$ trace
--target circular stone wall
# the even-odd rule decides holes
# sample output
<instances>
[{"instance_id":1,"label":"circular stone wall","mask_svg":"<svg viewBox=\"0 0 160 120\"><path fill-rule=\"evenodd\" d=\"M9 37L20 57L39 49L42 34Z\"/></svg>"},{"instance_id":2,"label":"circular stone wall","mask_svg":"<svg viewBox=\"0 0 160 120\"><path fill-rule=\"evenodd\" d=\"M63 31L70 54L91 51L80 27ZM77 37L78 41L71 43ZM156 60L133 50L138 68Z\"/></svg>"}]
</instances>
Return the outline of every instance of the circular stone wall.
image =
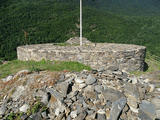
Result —
<instances>
[{"instance_id":1,"label":"circular stone wall","mask_svg":"<svg viewBox=\"0 0 160 120\"><path fill-rule=\"evenodd\" d=\"M144 65L146 49L144 46L133 45L123 44L118 44L100 43L96 43L98 44L93 44L81 46L70 46L72 45L61 46L50 44L43 44L33 45L21 46L17 48L17 51L18 59L23 61L32 60L39 61L43 59L49 60L68 61L77 61L86 65L90 65L93 69L106 68L110 66L116 66L120 69L123 69L127 71L143 70L144 69Z\"/></svg>"}]
</instances>

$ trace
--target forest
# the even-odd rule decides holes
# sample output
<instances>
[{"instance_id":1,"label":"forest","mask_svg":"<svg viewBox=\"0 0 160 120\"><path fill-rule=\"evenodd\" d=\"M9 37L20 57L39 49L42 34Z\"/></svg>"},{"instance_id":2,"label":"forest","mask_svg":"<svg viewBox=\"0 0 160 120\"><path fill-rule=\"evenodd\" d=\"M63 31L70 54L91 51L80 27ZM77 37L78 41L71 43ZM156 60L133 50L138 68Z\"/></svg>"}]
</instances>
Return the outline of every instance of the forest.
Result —
<instances>
[{"instance_id":1,"label":"forest","mask_svg":"<svg viewBox=\"0 0 160 120\"><path fill-rule=\"evenodd\" d=\"M79 36L79 6L78 2L69 2L61 0L19 0L1 0L0 3L0 59L7 60L11 60L16 59L16 47L22 45L34 44L43 43L51 43L64 42L70 38L70 37ZM144 6L142 11L138 9L136 14L133 9L129 12L126 13L126 10L116 6L114 9L111 7L105 8L104 6L100 7L104 2L99 3L96 7L93 3L95 1L85 1L83 8L83 36L89 40L93 42L123 43L128 44L133 44L142 45L146 46L148 51L152 54L160 56L160 15L158 15L159 6L154 7L153 11L151 11L147 14ZM112 5L116 5L115 3Z\"/></svg>"}]
</instances>

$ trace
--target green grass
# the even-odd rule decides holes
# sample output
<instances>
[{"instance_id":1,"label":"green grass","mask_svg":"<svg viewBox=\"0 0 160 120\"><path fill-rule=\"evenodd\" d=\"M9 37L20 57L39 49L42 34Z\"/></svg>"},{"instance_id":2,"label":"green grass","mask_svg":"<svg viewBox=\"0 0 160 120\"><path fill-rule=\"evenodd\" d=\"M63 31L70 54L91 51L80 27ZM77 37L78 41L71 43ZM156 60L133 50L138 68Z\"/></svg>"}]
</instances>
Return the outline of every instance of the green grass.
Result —
<instances>
[{"instance_id":1,"label":"green grass","mask_svg":"<svg viewBox=\"0 0 160 120\"><path fill-rule=\"evenodd\" d=\"M19 71L25 69L29 69L31 71L39 71L43 70L56 71L64 71L62 70L71 71L78 71L76 72L83 70L83 69L90 70L92 69L88 66L86 66L80 63L76 62L71 62L73 61L68 62L60 61L48 61L42 60L38 62L32 61L24 61L14 60L12 61L11 61L6 64L0 65L0 78L3 78L9 75L14 74Z\"/></svg>"}]
</instances>

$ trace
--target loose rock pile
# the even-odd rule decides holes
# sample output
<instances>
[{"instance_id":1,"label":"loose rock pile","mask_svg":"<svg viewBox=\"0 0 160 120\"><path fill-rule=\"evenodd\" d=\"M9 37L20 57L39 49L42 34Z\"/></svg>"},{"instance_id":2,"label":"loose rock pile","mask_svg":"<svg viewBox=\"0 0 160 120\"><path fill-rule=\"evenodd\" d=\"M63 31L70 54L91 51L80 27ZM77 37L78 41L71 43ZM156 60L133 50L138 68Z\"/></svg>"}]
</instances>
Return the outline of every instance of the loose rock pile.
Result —
<instances>
[{"instance_id":1,"label":"loose rock pile","mask_svg":"<svg viewBox=\"0 0 160 120\"><path fill-rule=\"evenodd\" d=\"M21 120L49 120L47 119L53 120L156 120L160 120L160 90L157 86L158 82L154 84L150 82L145 78L141 77L136 77L124 71L119 71L116 67L112 66L106 70L102 69L89 71L75 72L69 72L53 73L45 71L38 73L29 73L29 71L23 71L18 73L8 80L3 79L3 84L10 81L14 81L14 85L8 89L7 85L1 90L1 94L3 97L0 103L0 113L1 119L6 119L13 114L14 119L18 114ZM7 93L2 93L4 90L8 90ZM13 86L16 87L14 90Z\"/></svg>"}]
</instances>

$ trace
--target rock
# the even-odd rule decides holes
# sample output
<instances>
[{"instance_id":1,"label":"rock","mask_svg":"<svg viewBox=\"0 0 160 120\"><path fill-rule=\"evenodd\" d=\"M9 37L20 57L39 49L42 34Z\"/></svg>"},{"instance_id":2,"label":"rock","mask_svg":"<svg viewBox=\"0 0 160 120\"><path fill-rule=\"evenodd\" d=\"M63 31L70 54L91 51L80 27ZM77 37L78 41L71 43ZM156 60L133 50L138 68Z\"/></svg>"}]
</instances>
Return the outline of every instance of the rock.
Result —
<instances>
[{"instance_id":1,"label":"rock","mask_svg":"<svg viewBox=\"0 0 160 120\"><path fill-rule=\"evenodd\" d=\"M138 90L137 86L134 85L130 83L127 83L124 88L125 88L124 92L125 90L125 95L130 98L134 100L139 101L140 97L139 92L136 90Z\"/></svg>"},{"instance_id":2,"label":"rock","mask_svg":"<svg viewBox=\"0 0 160 120\"><path fill-rule=\"evenodd\" d=\"M33 120L42 120L41 114L40 113L36 113L32 115L29 117Z\"/></svg>"},{"instance_id":3,"label":"rock","mask_svg":"<svg viewBox=\"0 0 160 120\"><path fill-rule=\"evenodd\" d=\"M15 76L12 78L14 79L18 77L19 77L29 74L31 72L28 70L22 70L18 72L17 72Z\"/></svg>"},{"instance_id":4,"label":"rock","mask_svg":"<svg viewBox=\"0 0 160 120\"><path fill-rule=\"evenodd\" d=\"M25 87L23 86L18 86L16 90L11 96L11 99L12 97L13 101L17 101L23 94L24 96L25 91Z\"/></svg>"},{"instance_id":5,"label":"rock","mask_svg":"<svg viewBox=\"0 0 160 120\"><path fill-rule=\"evenodd\" d=\"M83 84L79 84L79 88L82 89L87 86L85 83L81 83Z\"/></svg>"},{"instance_id":6,"label":"rock","mask_svg":"<svg viewBox=\"0 0 160 120\"><path fill-rule=\"evenodd\" d=\"M54 98L55 98L60 101L63 101L63 95L55 90L56 89L51 88L47 88L46 91L50 93L50 94L54 96Z\"/></svg>"},{"instance_id":7,"label":"rock","mask_svg":"<svg viewBox=\"0 0 160 120\"><path fill-rule=\"evenodd\" d=\"M113 102L112 106L109 120L118 120L119 117L121 113L127 102L126 98L123 97L123 98L118 99L117 101Z\"/></svg>"},{"instance_id":8,"label":"rock","mask_svg":"<svg viewBox=\"0 0 160 120\"><path fill-rule=\"evenodd\" d=\"M106 120L106 115L104 114L97 114L97 120Z\"/></svg>"},{"instance_id":9,"label":"rock","mask_svg":"<svg viewBox=\"0 0 160 120\"><path fill-rule=\"evenodd\" d=\"M0 108L0 115L4 115L7 109L6 105L4 103Z\"/></svg>"},{"instance_id":10,"label":"rock","mask_svg":"<svg viewBox=\"0 0 160 120\"><path fill-rule=\"evenodd\" d=\"M151 118L141 110L139 110L138 116L140 119L141 120L154 120Z\"/></svg>"},{"instance_id":11,"label":"rock","mask_svg":"<svg viewBox=\"0 0 160 120\"><path fill-rule=\"evenodd\" d=\"M105 111L101 109L97 111L97 120L106 120L106 118Z\"/></svg>"},{"instance_id":12,"label":"rock","mask_svg":"<svg viewBox=\"0 0 160 120\"><path fill-rule=\"evenodd\" d=\"M102 93L102 94L107 102L107 100L114 102L120 98L125 96L120 92L110 88L107 89L105 89Z\"/></svg>"},{"instance_id":13,"label":"rock","mask_svg":"<svg viewBox=\"0 0 160 120\"><path fill-rule=\"evenodd\" d=\"M47 119L47 115L46 111L45 111L41 113L42 117L45 119Z\"/></svg>"},{"instance_id":14,"label":"rock","mask_svg":"<svg viewBox=\"0 0 160 120\"><path fill-rule=\"evenodd\" d=\"M156 114L156 112L154 104L150 103L149 101L143 100L142 99L142 103L139 105L140 109L141 110L151 118L155 118Z\"/></svg>"},{"instance_id":15,"label":"rock","mask_svg":"<svg viewBox=\"0 0 160 120\"><path fill-rule=\"evenodd\" d=\"M96 116L96 113L91 114L87 115L85 119L88 120L95 120Z\"/></svg>"},{"instance_id":16,"label":"rock","mask_svg":"<svg viewBox=\"0 0 160 120\"><path fill-rule=\"evenodd\" d=\"M154 104L156 111L156 117L159 118L160 118L160 98L156 97L151 99L151 103Z\"/></svg>"},{"instance_id":17,"label":"rock","mask_svg":"<svg viewBox=\"0 0 160 120\"><path fill-rule=\"evenodd\" d=\"M75 78L75 82L78 84L81 84L85 82L83 79L79 78Z\"/></svg>"},{"instance_id":18,"label":"rock","mask_svg":"<svg viewBox=\"0 0 160 120\"><path fill-rule=\"evenodd\" d=\"M64 97L66 97L68 91L69 85L69 83L67 82L63 82L56 84L56 87L55 87L57 91L61 93L63 96Z\"/></svg>"},{"instance_id":19,"label":"rock","mask_svg":"<svg viewBox=\"0 0 160 120\"><path fill-rule=\"evenodd\" d=\"M138 81L136 77L135 76L130 78L132 82L132 84L136 84Z\"/></svg>"},{"instance_id":20,"label":"rock","mask_svg":"<svg viewBox=\"0 0 160 120\"><path fill-rule=\"evenodd\" d=\"M1 80L4 82L7 82L13 79L13 76L11 75Z\"/></svg>"},{"instance_id":21,"label":"rock","mask_svg":"<svg viewBox=\"0 0 160 120\"><path fill-rule=\"evenodd\" d=\"M139 91L138 87L130 83L127 83L124 88L125 93L124 91L124 93L127 98L127 103L132 111L138 113L138 108L137 110L138 104L140 101L140 95L138 89Z\"/></svg>"},{"instance_id":22,"label":"rock","mask_svg":"<svg viewBox=\"0 0 160 120\"><path fill-rule=\"evenodd\" d=\"M70 113L71 118L73 118L73 119L77 117L77 110L73 111Z\"/></svg>"},{"instance_id":23,"label":"rock","mask_svg":"<svg viewBox=\"0 0 160 120\"><path fill-rule=\"evenodd\" d=\"M26 113L29 108L29 105L27 104L25 104L19 108L20 111Z\"/></svg>"},{"instance_id":24,"label":"rock","mask_svg":"<svg viewBox=\"0 0 160 120\"><path fill-rule=\"evenodd\" d=\"M83 112L78 115L75 119L76 120L84 120L87 114L84 110Z\"/></svg>"},{"instance_id":25,"label":"rock","mask_svg":"<svg viewBox=\"0 0 160 120\"><path fill-rule=\"evenodd\" d=\"M103 86L99 85L96 85L95 87L95 91L98 93L102 93L103 89Z\"/></svg>"},{"instance_id":26,"label":"rock","mask_svg":"<svg viewBox=\"0 0 160 120\"><path fill-rule=\"evenodd\" d=\"M96 78L91 75L88 75L88 76L85 82L86 84L90 85L96 82Z\"/></svg>"},{"instance_id":27,"label":"rock","mask_svg":"<svg viewBox=\"0 0 160 120\"><path fill-rule=\"evenodd\" d=\"M113 71L117 71L119 68L116 66L110 65L112 66L108 66L107 69L108 70Z\"/></svg>"},{"instance_id":28,"label":"rock","mask_svg":"<svg viewBox=\"0 0 160 120\"><path fill-rule=\"evenodd\" d=\"M149 87L149 92L153 92L155 89L155 85L153 84L149 84L150 89Z\"/></svg>"}]
</instances>

